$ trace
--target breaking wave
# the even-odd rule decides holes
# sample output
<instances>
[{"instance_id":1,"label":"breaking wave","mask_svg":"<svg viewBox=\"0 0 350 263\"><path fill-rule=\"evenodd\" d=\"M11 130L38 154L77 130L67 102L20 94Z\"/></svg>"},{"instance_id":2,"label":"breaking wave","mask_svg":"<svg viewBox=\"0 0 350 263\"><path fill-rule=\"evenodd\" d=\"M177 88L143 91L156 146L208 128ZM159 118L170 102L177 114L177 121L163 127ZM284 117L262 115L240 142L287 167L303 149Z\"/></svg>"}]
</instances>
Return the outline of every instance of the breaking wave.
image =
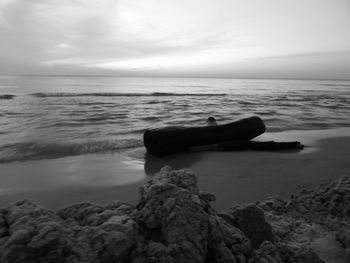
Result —
<instances>
[{"instance_id":1,"label":"breaking wave","mask_svg":"<svg viewBox=\"0 0 350 263\"><path fill-rule=\"evenodd\" d=\"M15 161L21 161L43 159L60 158L69 156L73 156L96 153L112 153L127 149L139 147L143 145L142 141L135 139L113 140L109 140L97 140L81 142L60 143L58 142L22 142L3 145L0 152L0 163L3 163Z\"/></svg>"},{"instance_id":2,"label":"breaking wave","mask_svg":"<svg viewBox=\"0 0 350 263\"><path fill-rule=\"evenodd\" d=\"M16 97L16 95L10 94L0 94L0 99L14 99L12 98Z\"/></svg>"},{"instance_id":3,"label":"breaking wave","mask_svg":"<svg viewBox=\"0 0 350 263\"><path fill-rule=\"evenodd\" d=\"M44 93L38 92L40 93L33 93L29 95L37 97L41 98L52 97L84 97L88 96L101 97L159 97L180 96L193 96L197 97L206 96L225 96L228 94L224 93L165 93L161 92L145 93L95 93Z\"/></svg>"},{"instance_id":4,"label":"breaking wave","mask_svg":"<svg viewBox=\"0 0 350 263\"><path fill-rule=\"evenodd\" d=\"M340 83L335 84L331 83L333 84L327 84L329 83L325 84L321 84L324 86L327 86L334 87L332 86L337 87L350 87L350 84L338 84Z\"/></svg>"}]
</instances>

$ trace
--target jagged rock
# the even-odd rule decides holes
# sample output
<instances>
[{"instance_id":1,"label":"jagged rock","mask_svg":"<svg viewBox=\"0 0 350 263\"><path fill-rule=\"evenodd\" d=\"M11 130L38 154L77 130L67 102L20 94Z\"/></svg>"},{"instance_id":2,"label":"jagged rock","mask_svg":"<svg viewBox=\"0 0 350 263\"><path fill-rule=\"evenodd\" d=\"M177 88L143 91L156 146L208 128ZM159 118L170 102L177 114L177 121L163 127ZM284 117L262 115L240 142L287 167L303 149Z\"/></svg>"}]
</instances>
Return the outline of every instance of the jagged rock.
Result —
<instances>
[{"instance_id":1,"label":"jagged rock","mask_svg":"<svg viewBox=\"0 0 350 263\"><path fill-rule=\"evenodd\" d=\"M96 226L100 225L110 219L111 217L129 215L135 207L131 205L120 201L115 201L109 205L103 205L86 202L70 205L64 208L57 211L57 215L61 218L65 220L72 220L76 223L82 226L88 225L91 226Z\"/></svg>"},{"instance_id":2,"label":"jagged rock","mask_svg":"<svg viewBox=\"0 0 350 263\"><path fill-rule=\"evenodd\" d=\"M209 202L215 199L215 195L198 192L196 177L191 173L183 171L173 171L169 168L165 168L154 178L140 188L140 201L136 208L128 204L118 201L108 205L100 205L86 202L69 206L60 210L55 213L45 209L30 201L22 201L1 210L0 218L1 262L115 262L231 262L240 259L245 261L252 253L250 242L240 230L224 221L211 207Z\"/></svg>"},{"instance_id":3,"label":"jagged rock","mask_svg":"<svg viewBox=\"0 0 350 263\"><path fill-rule=\"evenodd\" d=\"M91 203L83 203L71 205L56 212L64 221L69 228L68 239L69 245L67 246L71 255L68 257L70 261L77 262L112 262L118 260L118 262L128 262L128 257L137 241L137 233L138 227L135 221L132 220L129 215L132 211L134 207L131 205L120 201L116 201L109 205L102 205Z\"/></svg>"},{"instance_id":4,"label":"jagged rock","mask_svg":"<svg viewBox=\"0 0 350 263\"><path fill-rule=\"evenodd\" d=\"M125 254L128 254L135 241L133 237L131 229L136 233L134 226L130 226L131 218L123 218L127 215L122 215L123 220L116 220L117 214L121 212L117 208L114 214L112 209L116 205L110 205L111 211L106 209L102 215L96 212L101 210L101 206L90 204L87 206L86 204L71 206L55 214L54 212L47 210L32 202L25 200L10 206L2 212L5 227L2 227L0 254L0 262L110 262L114 260L123 260ZM100 221L100 226L96 227L100 218L98 216L105 218L106 220ZM104 217L107 211L111 214L108 220ZM86 213L88 206L90 209L90 213ZM69 217L70 213L75 216ZM62 218L58 217L61 213Z\"/></svg>"},{"instance_id":5,"label":"jagged rock","mask_svg":"<svg viewBox=\"0 0 350 263\"><path fill-rule=\"evenodd\" d=\"M225 219L225 220L234 226L240 229L250 240L254 248L258 248L262 242L266 240L273 241L273 237L272 230L271 226L266 222L263 211L255 205L241 205L233 207L229 210L219 215Z\"/></svg>"},{"instance_id":6,"label":"jagged rock","mask_svg":"<svg viewBox=\"0 0 350 263\"><path fill-rule=\"evenodd\" d=\"M287 201L276 198L271 198L256 205L237 206L225 213L219 214L211 207L210 202L216 199L214 195L198 191L196 178L192 173L181 170L175 171L165 168L151 180L140 188L140 200L136 207L120 201L116 201L108 205L101 205L87 202L68 206L55 212L48 210L33 202L26 200L18 202L0 210L0 263L14 262L93 263L121 262L140 263L171 262L175 263L192 262L218 263L231 262L243 263L310 262L317 263L326 262L334 255L339 257L337 262L349 262L349 215L347 206L349 199L349 180L345 178L313 190L309 190ZM332 242L326 253L319 249L324 242ZM319 207L321 203L326 205L324 209Z\"/></svg>"},{"instance_id":7,"label":"jagged rock","mask_svg":"<svg viewBox=\"0 0 350 263\"><path fill-rule=\"evenodd\" d=\"M350 217L350 176L344 176L333 182L321 184L321 185L313 189L306 189L300 194L293 197L289 205L301 212L306 212L304 211L300 211L300 207L303 207L310 211L322 213L340 217Z\"/></svg>"},{"instance_id":8,"label":"jagged rock","mask_svg":"<svg viewBox=\"0 0 350 263\"><path fill-rule=\"evenodd\" d=\"M340 242L343 248L350 250L350 228L349 231L342 232L338 232L336 235L336 238L338 242Z\"/></svg>"},{"instance_id":9,"label":"jagged rock","mask_svg":"<svg viewBox=\"0 0 350 263\"><path fill-rule=\"evenodd\" d=\"M320 186L310 189L304 189L300 194L292 196L291 200L287 201L276 197L258 203L258 207L262 209L268 222L272 227L274 237L278 244L287 248L281 253L287 256L289 262L350 262L350 251L348 247L348 238L350 235L350 219L349 215L350 205L350 176L344 176L332 182L321 184Z\"/></svg>"},{"instance_id":10,"label":"jagged rock","mask_svg":"<svg viewBox=\"0 0 350 263\"><path fill-rule=\"evenodd\" d=\"M280 245L276 245L268 241L264 241L258 249L254 251L254 256L250 259L249 263L280 263L284 262L293 263L325 263L314 251L309 248L301 247L302 248L296 247L291 247Z\"/></svg>"},{"instance_id":11,"label":"jagged rock","mask_svg":"<svg viewBox=\"0 0 350 263\"><path fill-rule=\"evenodd\" d=\"M3 210L3 217L5 228L2 232L1 240L2 239L0 251L1 253L0 262L36 262L41 259L50 262L57 262L63 252L64 232L65 231L62 220L51 211L47 210L36 204L26 200L15 203L7 209Z\"/></svg>"},{"instance_id":12,"label":"jagged rock","mask_svg":"<svg viewBox=\"0 0 350 263\"><path fill-rule=\"evenodd\" d=\"M325 261L320 258L315 251L310 248L306 247L297 247L293 248L289 247L284 249L281 254L284 255L284 262L297 263L305 263L303 262L312 263L325 263Z\"/></svg>"},{"instance_id":13,"label":"jagged rock","mask_svg":"<svg viewBox=\"0 0 350 263\"><path fill-rule=\"evenodd\" d=\"M258 207L262 209L264 211L272 211L276 214L281 214L287 213L288 209L287 207L288 203L289 202L277 196L273 196L267 198L261 202L258 202Z\"/></svg>"},{"instance_id":14,"label":"jagged rock","mask_svg":"<svg viewBox=\"0 0 350 263\"><path fill-rule=\"evenodd\" d=\"M254 251L254 255L250 258L249 263L278 263L283 262L279 252L280 252L278 247L272 243L268 241L264 241L257 250Z\"/></svg>"},{"instance_id":15,"label":"jagged rock","mask_svg":"<svg viewBox=\"0 0 350 263\"><path fill-rule=\"evenodd\" d=\"M350 216L350 176L342 176L337 180L322 184L314 188L308 189L304 189L297 195L292 195L291 200L287 201L277 197L271 197L261 202L257 205L265 211L272 211L276 214L284 214L288 213L301 214L300 216L303 217L308 215L312 215L316 213L321 214L349 218Z\"/></svg>"},{"instance_id":16,"label":"jagged rock","mask_svg":"<svg viewBox=\"0 0 350 263\"><path fill-rule=\"evenodd\" d=\"M241 255L248 258L251 249L249 241L240 230L228 224L217 215L215 211L208 206L208 200L205 195L199 193L196 182L196 177L191 173L183 171L173 172L169 168L161 169L160 174L141 188L141 200L132 216L142 229L145 240L146 252L146 257L155 257L153 254L149 255L152 251L165 256L158 258L158 262L209 262L232 262L236 256ZM155 243L158 244L155 249Z\"/></svg>"}]
</instances>

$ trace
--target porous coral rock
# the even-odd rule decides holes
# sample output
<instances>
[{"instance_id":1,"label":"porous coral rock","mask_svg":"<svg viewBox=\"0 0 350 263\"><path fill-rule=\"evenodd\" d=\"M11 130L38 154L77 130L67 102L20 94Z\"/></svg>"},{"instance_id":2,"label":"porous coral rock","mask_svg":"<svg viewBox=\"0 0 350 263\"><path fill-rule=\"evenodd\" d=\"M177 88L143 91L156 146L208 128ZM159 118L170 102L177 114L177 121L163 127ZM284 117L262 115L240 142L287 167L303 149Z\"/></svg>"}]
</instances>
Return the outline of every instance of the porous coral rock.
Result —
<instances>
[{"instance_id":1,"label":"porous coral rock","mask_svg":"<svg viewBox=\"0 0 350 263\"><path fill-rule=\"evenodd\" d=\"M157 176L140 188L140 203L135 207L117 200L109 205L101 205L87 202L71 205L56 212L49 211L30 201L22 201L1 210L0 218L1 234L1 262L35 262L39 261L52 262L193 262L232 262L237 258L246 259L252 252L250 242L240 230L226 223L208 203L216 198L211 194L203 193L198 190L196 177L192 173L181 170L175 171L165 167Z\"/></svg>"},{"instance_id":2,"label":"porous coral rock","mask_svg":"<svg viewBox=\"0 0 350 263\"><path fill-rule=\"evenodd\" d=\"M278 244L286 248L282 254L288 255L290 262L350 262L350 253L346 244L346 236L350 236L350 176L343 176L337 180L322 184L314 188L308 189L304 189L300 194L292 196L291 200L287 201L279 198L270 198L257 204L264 212L268 223L272 226L274 237Z\"/></svg>"},{"instance_id":3,"label":"porous coral rock","mask_svg":"<svg viewBox=\"0 0 350 263\"><path fill-rule=\"evenodd\" d=\"M209 202L215 200L215 195L198 191L196 176L183 170L174 171L166 167L140 189L140 202L135 206L119 201L106 205L101 205L87 202L71 205L56 212L48 210L33 202L27 200L18 202L0 210L0 262L50 262L69 263L94 262L98 263L111 262L149 263L162 262L178 263L189 262L221 263L228 262L246 263L307 262L349 262L349 233L350 229L349 214L349 178L343 178L336 182L325 184L313 190L307 190L288 201L278 198L271 198L253 205L232 207L228 212L219 214L211 207ZM329 245L327 250L322 251L323 245Z\"/></svg>"},{"instance_id":4,"label":"porous coral rock","mask_svg":"<svg viewBox=\"0 0 350 263\"><path fill-rule=\"evenodd\" d=\"M135 220L140 226L146 239L145 246L154 246L154 242L161 243L173 262L209 262L232 262L236 255L251 252L246 247L250 247L249 241L240 230L228 224L218 216L214 210L207 207L208 203L207 195L200 194L197 186L196 177L191 173L183 171L174 172L169 168L164 168L155 179L151 180L140 189L141 201L132 215ZM158 262L169 262L169 258L165 257L164 261L161 257ZM150 253L151 249L147 248L146 253ZM236 245L241 245L241 247L236 246L234 251L232 248Z\"/></svg>"},{"instance_id":5,"label":"porous coral rock","mask_svg":"<svg viewBox=\"0 0 350 263\"><path fill-rule=\"evenodd\" d=\"M130 231L129 222L117 221L112 222L107 220L101 223L101 227L96 227L96 221L90 221L92 213L87 213L82 216L86 210L86 205L74 206L77 209L68 208L64 211L70 210L75 216L81 215L77 218L68 217L69 213L64 213L60 211L56 214L30 201L26 200L14 204L4 209L2 213L5 220L5 231L2 231L0 253L0 262L111 262L111 260L123 260L128 253L135 242ZM88 204L92 211L100 211L98 205ZM91 225L84 225L83 223L91 222ZM58 216L64 214L63 218ZM82 211L78 207L83 207Z\"/></svg>"},{"instance_id":6,"label":"porous coral rock","mask_svg":"<svg viewBox=\"0 0 350 263\"><path fill-rule=\"evenodd\" d=\"M57 262L57 260L63 252L64 236L64 230L63 222L55 213L29 201L28 200L17 202L6 209L2 211L4 222L1 238L2 240L0 249L1 253L0 258L0 262L37 262L36 260L44 259L48 262Z\"/></svg>"},{"instance_id":7,"label":"porous coral rock","mask_svg":"<svg viewBox=\"0 0 350 263\"><path fill-rule=\"evenodd\" d=\"M256 206L252 204L246 205L238 205L233 207L229 210L223 213L220 213L220 216L233 225L240 229L250 240L254 248L258 248L262 242L266 240L273 241L273 237L272 230L271 226L266 222L263 211Z\"/></svg>"}]
</instances>

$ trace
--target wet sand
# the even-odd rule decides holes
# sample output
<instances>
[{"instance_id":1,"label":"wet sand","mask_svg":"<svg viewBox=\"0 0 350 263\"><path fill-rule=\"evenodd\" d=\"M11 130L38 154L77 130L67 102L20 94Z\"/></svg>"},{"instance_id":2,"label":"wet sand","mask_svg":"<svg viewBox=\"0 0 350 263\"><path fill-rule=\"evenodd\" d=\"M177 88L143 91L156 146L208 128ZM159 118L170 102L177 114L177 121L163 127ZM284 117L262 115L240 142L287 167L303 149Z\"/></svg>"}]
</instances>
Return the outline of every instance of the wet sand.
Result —
<instances>
[{"instance_id":1,"label":"wet sand","mask_svg":"<svg viewBox=\"0 0 350 263\"><path fill-rule=\"evenodd\" d=\"M217 201L212 204L219 210L228 208L234 204L252 202L263 199L269 196L277 195L288 197L302 187L316 185L325 180L335 179L342 175L350 173L350 128L315 131L292 131L277 133L266 133L256 140L274 140L279 141L298 140L307 146L302 151L260 152L253 151L221 152L208 152L185 154L178 154L162 158L148 156L143 148L136 149L123 154L96 154L56 159L8 163L0 165L0 207L21 199L28 198L38 202L48 208L55 209L69 204L86 200L101 203L108 203L114 200L121 200L135 204L138 199L138 187L165 165L169 165L175 169L187 168L197 175L200 190L216 193Z\"/></svg>"},{"instance_id":2,"label":"wet sand","mask_svg":"<svg viewBox=\"0 0 350 263\"><path fill-rule=\"evenodd\" d=\"M144 166L142 161L115 154L109 154L97 155L93 154L80 156L55 159L8 163L0 165L0 207L21 199L30 199L38 202L48 208L56 209L71 203L81 202L87 200L100 203L106 203L116 199L123 200L133 203L136 203L138 199L138 186L145 182L147 177L144 172Z\"/></svg>"},{"instance_id":3,"label":"wet sand","mask_svg":"<svg viewBox=\"0 0 350 263\"><path fill-rule=\"evenodd\" d=\"M256 151L214 152L207 152L192 154L186 156L178 154L177 158L169 156L154 162L149 170L154 171L167 164L177 169L181 167L181 163L187 162L184 166L194 172L199 180L199 188L204 191L213 192L218 199L212 205L219 210L226 209L235 204L254 202L275 195L287 198L296 193L303 187L310 187L315 186L326 180L333 180L342 175L350 174L350 128L313 131L292 131L276 133L265 133L256 140L299 141L306 146L303 150L280 151L276 152Z\"/></svg>"}]
</instances>

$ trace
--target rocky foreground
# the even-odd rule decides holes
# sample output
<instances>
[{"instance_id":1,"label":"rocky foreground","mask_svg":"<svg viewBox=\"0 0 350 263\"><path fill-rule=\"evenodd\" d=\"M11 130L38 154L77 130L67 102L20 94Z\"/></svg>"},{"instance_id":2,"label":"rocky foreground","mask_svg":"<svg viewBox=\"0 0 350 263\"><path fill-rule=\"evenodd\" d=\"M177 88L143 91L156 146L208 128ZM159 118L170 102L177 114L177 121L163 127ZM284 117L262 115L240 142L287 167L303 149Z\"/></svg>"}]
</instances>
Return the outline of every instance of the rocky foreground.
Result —
<instances>
[{"instance_id":1,"label":"rocky foreground","mask_svg":"<svg viewBox=\"0 0 350 263\"><path fill-rule=\"evenodd\" d=\"M140 200L137 207L117 200L108 206L91 203L83 203L71 205L56 212L48 210L28 200L21 201L0 210L0 262L116 262L129 262L133 263L150 262L178 263L213 262L261 263L292 262L350 262L350 176L341 177L338 181L325 184L311 190L306 190L288 200L273 198L254 204L236 206L225 212L218 213L210 206L210 202L216 200L213 194L200 192L197 186L197 180L194 174L182 170L174 171L165 166L152 180L140 188Z\"/></svg>"}]
</instances>

